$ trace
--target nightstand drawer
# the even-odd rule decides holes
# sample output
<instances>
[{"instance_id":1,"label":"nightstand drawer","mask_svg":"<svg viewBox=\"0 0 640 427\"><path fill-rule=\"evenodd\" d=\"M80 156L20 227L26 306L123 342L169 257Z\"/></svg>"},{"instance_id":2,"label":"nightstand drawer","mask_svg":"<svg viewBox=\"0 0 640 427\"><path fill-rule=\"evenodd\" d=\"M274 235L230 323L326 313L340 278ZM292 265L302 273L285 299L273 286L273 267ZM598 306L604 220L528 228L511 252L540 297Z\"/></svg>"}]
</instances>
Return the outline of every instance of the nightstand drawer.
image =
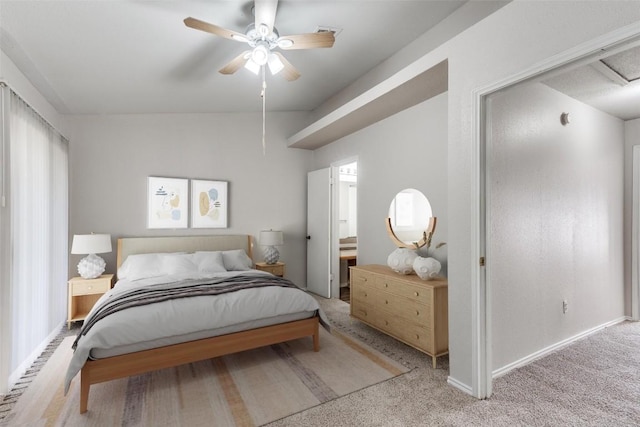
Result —
<instances>
[{"instance_id":1,"label":"nightstand drawer","mask_svg":"<svg viewBox=\"0 0 640 427\"><path fill-rule=\"evenodd\" d=\"M273 274L277 276L283 276L284 274L284 265L275 265L270 267L269 271Z\"/></svg>"},{"instance_id":2,"label":"nightstand drawer","mask_svg":"<svg viewBox=\"0 0 640 427\"><path fill-rule=\"evenodd\" d=\"M277 276L283 277L285 273L285 263L281 262L278 262L274 264L267 264L263 262L260 262L255 265L256 270L265 271Z\"/></svg>"},{"instance_id":3,"label":"nightstand drawer","mask_svg":"<svg viewBox=\"0 0 640 427\"><path fill-rule=\"evenodd\" d=\"M101 294L105 293L110 289L111 285L111 279L95 279L89 282L85 281L72 283L72 296L80 295Z\"/></svg>"}]
</instances>

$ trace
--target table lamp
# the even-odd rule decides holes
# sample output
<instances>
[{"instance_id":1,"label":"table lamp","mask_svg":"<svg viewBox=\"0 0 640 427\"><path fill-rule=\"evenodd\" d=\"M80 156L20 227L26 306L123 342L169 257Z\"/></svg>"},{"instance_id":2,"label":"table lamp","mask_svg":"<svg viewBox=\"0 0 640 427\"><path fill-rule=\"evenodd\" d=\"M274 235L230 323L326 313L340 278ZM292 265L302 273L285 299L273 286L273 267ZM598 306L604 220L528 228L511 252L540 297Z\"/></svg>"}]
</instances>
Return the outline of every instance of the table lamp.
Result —
<instances>
[{"instance_id":1,"label":"table lamp","mask_svg":"<svg viewBox=\"0 0 640 427\"><path fill-rule=\"evenodd\" d=\"M282 231L266 230L260 231L260 239L259 237L260 244L264 247L263 251L265 263L271 265L277 263L279 259L279 252L275 246L283 245L283 235Z\"/></svg>"},{"instance_id":2,"label":"table lamp","mask_svg":"<svg viewBox=\"0 0 640 427\"><path fill-rule=\"evenodd\" d=\"M111 238L110 234L89 234L85 235L74 235L71 252L73 254L89 254L78 263L78 272L83 279L91 279L99 277L105 271L106 262L100 257L95 254L100 253L107 253L112 251Z\"/></svg>"}]
</instances>

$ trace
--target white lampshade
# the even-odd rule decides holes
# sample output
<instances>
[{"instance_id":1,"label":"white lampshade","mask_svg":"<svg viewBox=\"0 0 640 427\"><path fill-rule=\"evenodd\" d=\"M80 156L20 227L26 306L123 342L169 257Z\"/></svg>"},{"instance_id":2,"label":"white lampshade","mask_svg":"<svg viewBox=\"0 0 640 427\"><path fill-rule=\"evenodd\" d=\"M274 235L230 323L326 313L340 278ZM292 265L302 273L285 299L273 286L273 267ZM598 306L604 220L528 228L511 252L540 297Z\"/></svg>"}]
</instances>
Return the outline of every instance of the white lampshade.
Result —
<instances>
[{"instance_id":1,"label":"white lampshade","mask_svg":"<svg viewBox=\"0 0 640 427\"><path fill-rule=\"evenodd\" d=\"M281 231L268 230L264 230L260 232L260 236L259 241L260 241L260 245L265 246L274 246L283 245L283 232Z\"/></svg>"},{"instance_id":2,"label":"white lampshade","mask_svg":"<svg viewBox=\"0 0 640 427\"><path fill-rule=\"evenodd\" d=\"M112 251L111 238L110 234L90 234L88 235L74 235L71 252L73 254L87 254L88 256L82 259L78 265L78 273L85 279L93 279L99 277L104 271L107 263L100 257L94 254L101 253L107 253Z\"/></svg>"},{"instance_id":3,"label":"white lampshade","mask_svg":"<svg viewBox=\"0 0 640 427\"><path fill-rule=\"evenodd\" d=\"M73 254L88 254L107 253L112 251L111 238L110 234L89 234L87 235L74 235L71 252Z\"/></svg>"}]
</instances>

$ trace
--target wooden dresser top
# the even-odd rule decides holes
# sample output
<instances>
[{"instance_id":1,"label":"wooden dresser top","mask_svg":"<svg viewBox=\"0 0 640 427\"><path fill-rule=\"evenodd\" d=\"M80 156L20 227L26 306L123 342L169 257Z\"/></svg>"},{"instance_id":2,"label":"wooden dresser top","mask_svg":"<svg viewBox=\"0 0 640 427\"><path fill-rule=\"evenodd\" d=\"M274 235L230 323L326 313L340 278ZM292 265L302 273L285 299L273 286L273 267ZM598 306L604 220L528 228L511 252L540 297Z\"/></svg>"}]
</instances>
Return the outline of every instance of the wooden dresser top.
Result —
<instances>
[{"instance_id":1,"label":"wooden dresser top","mask_svg":"<svg viewBox=\"0 0 640 427\"><path fill-rule=\"evenodd\" d=\"M372 264L370 265L360 265L349 267L353 270L358 270L385 275L395 279L404 280L421 285L426 285L435 288L448 286L448 282L446 277L438 277L432 280L423 280L414 273L407 275L397 273L389 267L385 265Z\"/></svg>"}]
</instances>

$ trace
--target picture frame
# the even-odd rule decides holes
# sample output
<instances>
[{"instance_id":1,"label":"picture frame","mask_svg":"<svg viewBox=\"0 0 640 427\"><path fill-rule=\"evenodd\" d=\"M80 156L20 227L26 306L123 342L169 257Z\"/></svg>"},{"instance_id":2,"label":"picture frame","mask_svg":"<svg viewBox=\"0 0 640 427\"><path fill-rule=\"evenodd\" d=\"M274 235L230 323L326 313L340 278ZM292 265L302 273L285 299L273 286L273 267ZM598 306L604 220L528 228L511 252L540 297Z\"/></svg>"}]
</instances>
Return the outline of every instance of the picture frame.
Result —
<instances>
[{"instance_id":1,"label":"picture frame","mask_svg":"<svg viewBox=\"0 0 640 427\"><path fill-rule=\"evenodd\" d=\"M222 181L191 179L191 228L228 228L228 181Z\"/></svg>"},{"instance_id":2,"label":"picture frame","mask_svg":"<svg viewBox=\"0 0 640 427\"><path fill-rule=\"evenodd\" d=\"M151 229L176 229L188 227L189 214L188 187L189 183L187 178L180 178L158 177L148 176L147 194L148 202L147 227Z\"/></svg>"}]
</instances>

